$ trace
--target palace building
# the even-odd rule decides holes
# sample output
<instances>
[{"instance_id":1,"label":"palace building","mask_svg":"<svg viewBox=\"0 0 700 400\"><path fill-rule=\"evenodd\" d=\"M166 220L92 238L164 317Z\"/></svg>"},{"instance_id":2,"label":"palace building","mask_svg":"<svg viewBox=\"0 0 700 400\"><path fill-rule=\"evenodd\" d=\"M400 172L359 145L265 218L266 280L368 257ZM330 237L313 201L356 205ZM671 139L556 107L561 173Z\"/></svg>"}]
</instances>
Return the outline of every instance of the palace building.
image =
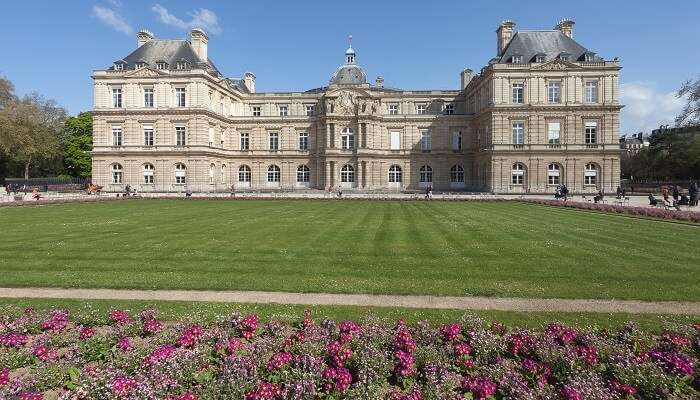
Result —
<instances>
[{"instance_id":1,"label":"palace building","mask_svg":"<svg viewBox=\"0 0 700 400\"><path fill-rule=\"evenodd\" d=\"M109 191L122 191L127 184L140 192L210 192L236 190L293 190L335 188L362 191L389 191L421 190L429 186L438 191L482 191L500 193L552 193L558 184L566 184L574 194L615 190L619 183L619 60L607 60L573 40L573 20L562 20L553 30L515 31L515 23L505 20L496 31L496 55L475 75L469 68L461 71L461 86L453 90L404 90L385 86L382 76L370 84L352 45L345 51L343 63L333 72L327 85L303 92L257 92L255 74L246 71L241 78L226 78L208 56L209 36L201 29L192 29L189 41L156 39L149 31L138 32L138 48L106 69L94 71L94 122L93 181Z\"/></svg>"}]
</instances>

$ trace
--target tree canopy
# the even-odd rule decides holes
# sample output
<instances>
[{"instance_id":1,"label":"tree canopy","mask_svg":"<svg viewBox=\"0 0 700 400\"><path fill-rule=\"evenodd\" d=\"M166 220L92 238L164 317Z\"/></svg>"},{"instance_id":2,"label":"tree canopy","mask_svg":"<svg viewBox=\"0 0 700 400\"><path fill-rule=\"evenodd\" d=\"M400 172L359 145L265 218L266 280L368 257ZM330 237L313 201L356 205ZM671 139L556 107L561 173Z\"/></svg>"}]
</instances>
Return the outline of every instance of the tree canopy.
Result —
<instances>
[{"instance_id":1,"label":"tree canopy","mask_svg":"<svg viewBox=\"0 0 700 400\"><path fill-rule=\"evenodd\" d=\"M92 149L92 115L87 112L83 112L74 117L70 117L65 121L64 165L69 175L74 176L79 176L85 178L90 178L92 165L90 152Z\"/></svg>"},{"instance_id":2,"label":"tree canopy","mask_svg":"<svg viewBox=\"0 0 700 400\"><path fill-rule=\"evenodd\" d=\"M676 95L680 98L687 98L686 104L682 111L676 118L675 122L677 126L687 126L700 124L700 76L696 81L689 80L683 83Z\"/></svg>"}]
</instances>

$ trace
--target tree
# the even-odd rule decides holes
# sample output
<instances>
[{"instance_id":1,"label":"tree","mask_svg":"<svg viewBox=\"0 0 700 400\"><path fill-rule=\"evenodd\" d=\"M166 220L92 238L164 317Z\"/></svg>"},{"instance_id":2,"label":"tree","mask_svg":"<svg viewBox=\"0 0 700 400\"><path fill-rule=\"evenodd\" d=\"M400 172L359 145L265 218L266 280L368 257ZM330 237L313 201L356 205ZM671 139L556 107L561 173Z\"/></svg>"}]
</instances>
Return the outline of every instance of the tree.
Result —
<instances>
[{"instance_id":1,"label":"tree","mask_svg":"<svg viewBox=\"0 0 700 400\"><path fill-rule=\"evenodd\" d=\"M24 169L24 178L28 179L31 165L39 160L53 158L60 154L60 136L63 130L63 126L67 113L52 100L47 100L35 93L19 99L11 99L0 108L0 150L12 160L23 163Z\"/></svg>"},{"instance_id":2,"label":"tree","mask_svg":"<svg viewBox=\"0 0 700 400\"><path fill-rule=\"evenodd\" d=\"M687 102L680 114L676 117L675 122L677 126L684 126L700 124L700 77L697 81L688 80L682 84L681 88L677 91L677 97L682 98L687 97Z\"/></svg>"},{"instance_id":3,"label":"tree","mask_svg":"<svg viewBox=\"0 0 700 400\"><path fill-rule=\"evenodd\" d=\"M87 112L83 112L74 117L68 118L65 123L64 163L66 169L71 176L79 176L85 178L91 177L91 167L92 165L90 152L92 149L92 115Z\"/></svg>"},{"instance_id":4,"label":"tree","mask_svg":"<svg viewBox=\"0 0 700 400\"><path fill-rule=\"evenodd\" d=\"M4 108L4 104L5 105L16 98L14 94L14 87L11 81L0 77L0 109Z\"/></svg>"}]
</instances>

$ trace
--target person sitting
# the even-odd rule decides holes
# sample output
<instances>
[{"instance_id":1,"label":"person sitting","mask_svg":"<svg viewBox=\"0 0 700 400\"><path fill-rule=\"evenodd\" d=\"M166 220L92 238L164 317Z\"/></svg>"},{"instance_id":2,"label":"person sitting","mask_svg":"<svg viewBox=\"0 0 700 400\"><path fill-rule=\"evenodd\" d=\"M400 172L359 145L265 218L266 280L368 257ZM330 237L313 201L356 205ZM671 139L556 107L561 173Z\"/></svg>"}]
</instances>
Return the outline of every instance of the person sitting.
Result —
<instances>
[{"instance_id":1,"label":"person sitting","mask_svg":"<svg viewBox=\"0 0 700 400\"><path fill-rule=\"evenodd\" d=\"M689 199L687 195L685 194L681 194L680 199L678 202L679 205L689 205Z\"/></svg>"},{"instance_id":2,"label":"person sitting","mask_svg":"<svg viewBox=\"0 0 700 400\"><path fill-rule=\"evenodd\" d=\"M598 203L603 200L604 196L602 189L600 190L599 190L598 194L593 198L595 203Z\"/></svg>"},{"instance_id":3,"label":"person sitting","mask_svg":"<svg viewBox=\"0 0 700 400\"><path fill-rule=\"evenodd\" d=\"M649 201L649 205L653 206L657 206L658 202L658 201L651 192L648 196Z\"/></svg>"},{"instance_id":4,"label":"person sitting","mask_svg":"<svg viewBox=\"0 0 700 400\"><path fill-rule=\"evenodd\" d=\"M39 193L37 188L34 188L32 192L32 198L33 198L38 201L41 197L42 197L40 193Z\"/></svg>"},{"instance_id":5,"label":"person sitting","mask_svg":"<svg viewBox=\"0 0 700 400\"><path fill-rule=\"evenodd\" d=\"M191 189L187 189L185 193L186 198L188 198L192 196L192 192Z\"/></svg>"},{"instance_id":6,"label":"person sitting","mask_svg":"<svg viewBox=\"0 0 700 400\"><path fill-rule=\"evenodd\" d=\"M616 197L618 200L622 198L623 196L623 191L621 187L619 185L616 190Z\"/></svg>"},{"instance_id":7,"label":"person sitting","mask_svg":"<svg viewBox=\"0 0 700 400\"><path fill-rule=\"evenodd\" d=\"M563 196L564 201L567 201L568 197L569 190L566 185L562 185L561 192L562 198Z\"/></svg>"}]
</instances>

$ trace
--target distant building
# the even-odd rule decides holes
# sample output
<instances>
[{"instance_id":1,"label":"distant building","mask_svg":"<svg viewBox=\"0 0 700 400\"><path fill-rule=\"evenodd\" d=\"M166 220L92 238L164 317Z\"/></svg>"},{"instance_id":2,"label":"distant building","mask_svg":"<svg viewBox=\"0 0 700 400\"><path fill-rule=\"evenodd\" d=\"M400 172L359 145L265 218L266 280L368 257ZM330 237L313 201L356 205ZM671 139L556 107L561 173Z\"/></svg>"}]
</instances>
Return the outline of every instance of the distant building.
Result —
<instances>
[{"instance_id":1,"label":"distant building","mask_svg":"<svg viewBox=\"0 0 700 400\"><path fill-rule=\"evenodd\" d=\"M193 29L189 41L157 39L149 31L138 32L136 50L94 74L94 122L93 181L109 191L121 191L126 184L142 192L225 191L231 189L294 189L340 187L350 190L420 190L424 189L485 191L500 193L552 193L557 185L566 184L572 192L613 191L620 183L619 118L619 60L603 58L574 40L572 20L562 20L551 30L516 31L513 21L503 21L496 31L497 54L475 76L468 68L460 72L461 85L451 90L404 90L385 86L381 77L370 83L353 47L349 47L327 85L301 92L256 92L256 76L248 71L239 78L226 78L208 56L209 37L201 30ZM421 53L410 53L404 61L407 69ZM310 62L322 54L308 54ZM417 71L424 76L431 71Z\"/></svg>"},{"instance_id":2,"label":"distant building","mask_svg":"<svg viewBox=\"0 0 700 400\"><path fill-rule=\"evenodd\" d=\"M682 136L686 136L690 139L696 136L700 136L700 125L696 125L681 127L668 127L668 125L663 125L658 128L652 131L652 136L655 136L663 134L670 134Z\"/></svg>"},{"instance_id":3,"label":"distant building","mask_svg":"<svg viewBox=\"0 0 700 400\"><path fill-rule=\"evenodd\" d=\"M644 148L649 147L649 141L647 137L644 137L642 132L637 133L639 134L624 135L620 137L620 147L623 151L623 155L634 155L640 152Z\"/></svg>"}]
</instances>

